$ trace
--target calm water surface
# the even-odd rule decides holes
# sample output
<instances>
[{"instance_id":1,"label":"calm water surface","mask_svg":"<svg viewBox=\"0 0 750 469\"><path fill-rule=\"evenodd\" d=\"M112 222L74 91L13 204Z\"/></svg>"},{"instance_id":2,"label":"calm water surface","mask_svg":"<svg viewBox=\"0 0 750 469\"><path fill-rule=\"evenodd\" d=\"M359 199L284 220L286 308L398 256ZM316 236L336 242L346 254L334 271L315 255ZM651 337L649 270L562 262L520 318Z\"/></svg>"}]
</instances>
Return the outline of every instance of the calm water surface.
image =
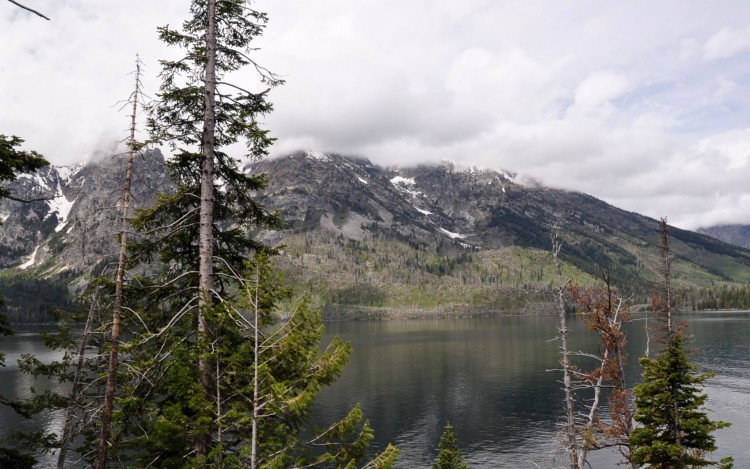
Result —
<instances>
[{"instance_id":1,"label":"calm water surface","mask_svg":"<svg viewBox=\"0 0 750 469\"><path fill-rule=\"evenodd\" d=\"M505 317L501 318L354 322L327 323L326 338L336 335L352 342L354 351L341 379L323 391L318 401L314 419L322 425L344 416L358 402L375 430L374 449L381 449L389 442L397 443L401 452L398 468L429 468L436 456L438 439L447 420L452 423L470 467L483 468L563 467L565 463L557 443L562 413L562 396L559 372L547 371L558 366L558 343L551 341L557 334L556 317ZM734 426L716 433L720 450L715 456L734 455L736 468L750 468L750 317L750 313L693 313L682 315L695 339L692 345L696 350L694 361L703 370L714 370L716 374L707 387L713 417L732 422ZM8 354L5 368L0 368L0 392L7 395L25 396L33 380L18 373L15 361L23 353L32 353L43 360L51 360L55 355L44 348L37 330L29 330L12 337L0 337L0 349ZM60 416L47 415L33 422L21 420L0 407L0 434L9 428L60 428ZM634 357L641 355L645 348L644 321L636 321L628 330L630 354ZM594 338L575 320L572 329L572 350L594 350ZM616 467L617 458L607 451L591 456L594 468ZM635 357L628 371L631 383L638 379L640 372ZM52 467L50 462L39 467Z\"/></svg>"},{"instance_id":2,"label":"calm water surface","mask_svg":"<svg viewBox=\"0 0 750 469\"><path fill-rule=\"evenodd\" d=\"M500 318L421 321L347 322L327 324L327 336L337 335L352 342L354 349L350 362L342 377L319 398L316 420L329 423L359 402L375 430L374 446L382 449L389 441L398 445L401 451L398 468L429 468L437 453L437 443L447 420L453 425L470 467L484 468L505 467L565 467L558 445L562 404L560 373L548 370L558 367L558 343L549 341L558 334L555 317L504 317ZM734 426L717 432L719 450L715 456L734 455L736 468L750 468L750 329L750 313L712 313L681 314L689 325L689 333L694 335L695 363L703 370L714 370L717 376L706 386L713 417L732 422ZM646 346L643 321L635 321L628 330L630 354L635 357L642 355ZM572 350L595 350L594 339L576 320L572 325ZM617 467L618 458L608 450L589 458L595 468ZM630 381L635 382L641 376L637 360L633 357L628 372Z\"/></svg>"}]
</instances>

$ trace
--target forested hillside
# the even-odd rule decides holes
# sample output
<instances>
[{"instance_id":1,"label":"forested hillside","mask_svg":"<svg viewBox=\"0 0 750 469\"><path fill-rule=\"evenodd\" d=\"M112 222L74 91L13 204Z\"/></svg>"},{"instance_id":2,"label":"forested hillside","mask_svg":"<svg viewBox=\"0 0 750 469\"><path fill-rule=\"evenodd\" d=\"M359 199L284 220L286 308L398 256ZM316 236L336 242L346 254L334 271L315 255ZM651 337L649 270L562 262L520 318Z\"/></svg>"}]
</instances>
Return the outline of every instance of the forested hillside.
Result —
<instances>
[{"instance_id":1,"label":"forested hillside","mask_svg":"<svg viewBox=\"0 0 750 469\"><path fill-rule=\"evenodd\" d=\"M261 204L279 210L285 221L284 229L260 233L263 240L282 247L280 263L299 290L310 290L324 306L326 313L350 317L362 315L489 314L498 312L537 313L548 311L549 292L553 284L553 266L549 255L551 231L558 229L564 242L561 256L566 272L582 284L591 283L607 268L616 286L634 295L634 302L644 303L657 273L658 222L649 218L621 210L585 194L547 188L508 172L459 167L451 163L404 168L382 168L364 159L331 154L302 152L245 167L250 174L267 173L271 184L257 195ZM13 189L22 195L56 194L54 200L29 204L1 201L0 210L8 220L0 229L0 250L8 279L19 273L58 284L64 280L76 291L83 285L84 273L112 267L116 250L115 228L117 200L110 189L122 184L122 160L106 157L97 162L70 168L50 168L33 177L22 177ZM723 288L736 288L750 281L750 251L699 234L672 228L676 285L689 309L711 298L708 293ZM141 168L134 183L134 204L143 208L153 201L157 190L172 190L163 156L155 149L136 159ZM34 321L45 315L38 306Z\"/></svg>"}]
</instances>

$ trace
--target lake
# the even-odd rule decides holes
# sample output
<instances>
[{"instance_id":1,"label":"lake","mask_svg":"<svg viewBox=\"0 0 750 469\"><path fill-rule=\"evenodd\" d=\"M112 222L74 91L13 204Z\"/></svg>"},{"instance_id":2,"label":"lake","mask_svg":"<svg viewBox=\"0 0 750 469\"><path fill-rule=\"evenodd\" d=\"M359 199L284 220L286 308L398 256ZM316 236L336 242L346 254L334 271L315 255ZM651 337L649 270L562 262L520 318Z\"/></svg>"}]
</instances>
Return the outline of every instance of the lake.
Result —
<instances>
[{"instance_id":1,"label":"lake","mask_svg":"<svg viewBox=\"0 0 750 469\"><path fill-rule=\"evenodd\" d=\"M559 367L558 342L551 341L557 334L556 317L542 316L428 320L341 322L327 323L326 338L336 335L352 342L354 349L350 362L339 380L321 393L313 419L322 425L341 417L358 402L375 430L374 451L392 441L400 447L399 468L429 468L437 455L437 445L445 423L451 421L470 468L562 467L565 463L557 443L562 415L562 395L559 372L547 370ZM717 374L706 387L713 418L733 422L733 427L716 432L719 448L715 457L734 455L736 468L750 467L750 450L747 445L750 423L750 314L746 312L681 313L693 336L694 360L701 370L713 370ZM14 360L23 353L32 353L49 360L55 355L45 350L37 330L26 330L13 337L0 337L0 350L8 352L7 369L0 368L0 392L9 395L25 395L32 380L18 373ZM628 329L630 355L629 381L636 382L640 373L636 358L645 350L644 321L635 321ZM571 324L572 350L594 350L595 338L575 319ZM0 408L1 430L21 425L57 427L60 417L50 416L36 422L21 422L4 408ZM593 468L616 467L617 458L607 451L591 457Z\"/></svg>"},{"instance_id":2,"label":"lake","mask_svg":"<svg viewBox=\"0 0 750 469\"><path fill-rule=\"evenodd\" d=\"M446 422L451 422L469 466L478 468L565 467L558 440L563 406L560 373L547 370L559 367L559 342L549 341L557 335L557 318L545 317L521 317L328 323L326 334L339 336L353 343L354 350L349 364L340 379L319 398L316 420L328 423L359 402L375 430L374 446L381 449L390 441L400 448L399 468L430 467L437 454L437 444ZM750 468L750 450L747 443L750 429L750 312L710 313L681 314L680 319L687 321L695 350L694 361L701 370L713 370L717 374L706 387L713 418L732 422L734 426L716 432L719 449L715 457L733 455L736 468ZM639 320L628 326L630 362L627 372L631 384L641 377L637 359L645 350L644 321ZM595 350L595 339L579 321L572 321L571 350ZM594 468L616 467L618 458L609 451L601 451L590 458Z\"/></svg>"}]
</instances>

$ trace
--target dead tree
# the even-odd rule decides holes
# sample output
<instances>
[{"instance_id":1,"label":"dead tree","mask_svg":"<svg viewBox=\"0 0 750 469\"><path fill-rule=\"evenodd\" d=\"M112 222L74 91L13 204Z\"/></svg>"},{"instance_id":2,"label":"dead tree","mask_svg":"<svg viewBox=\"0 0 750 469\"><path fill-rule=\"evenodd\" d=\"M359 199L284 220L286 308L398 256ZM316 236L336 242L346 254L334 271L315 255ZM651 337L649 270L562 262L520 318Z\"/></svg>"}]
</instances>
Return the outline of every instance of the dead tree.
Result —
<instances>
[{"instance_id":1,"label":"dead tree","mask_svg":"<svg viewBox=\"0 0 750 469\"><path fill-rule=\"evenodd\" d=\"M558 281L557 302L559 317L559 333L566 419L564 441L570 469L581 469L587 466L587 459L590 451L615 446L628 464L630 460L628 437L632 428L633 409L630 403L630 391L626 388L624 367L627 356L624 351L626 339L621 327L630 320L627 309L627 302L614 291L607 270L602 271L604 288L583 288L572 285L571 277L564 281L559 256L562 244L555 229L552 238L552 253L556 268ZM570 351L568 339L569 332L565 305L566 291L570 294L577 307L578 314L589 330L599 335L599 345L597 352ZM596 360L597 365L592 371L586 371L570 363L573 357ZM605 391L610 391L607 400L609 407L609 420L605 423L600 414ZM584 405L578 398L578 394L585 390L592 392L594 396Z\"/></svg>"},{"instance_id":2,"label":"dead tree","mask_svg":"<svg viewBox=\"0 0 750 469\"><path fill-rule=\"evenodd\" d=\"M572 285L569 289L573 300L577 307L577 314L591 332L596 333L599 337L598 353L577 352L573 355L594 359L598 365L591 371L574 370L577 389L589 389L593 391L593 397L588 404L588 410L582 424L582 442L579 454L579 467L584 467L589 451L610 447L615 447L629 465L630 457L629 436L632 430L632 418L634 413L630 390L626 387L625 376L625 366L627 355L624 350L627 341L621 326L631 321L628 311L627 300L616 293L611 283L608 271L603 269L602 276L604 286L600 288L584 288ZM600 416L602 397L605 391L609 391L607 398L610 419L605 423Z\"/></svg>"},{"instance_id":3,"label":"dead tree","mask_svg":"<svg viewBox=\"0 0 750 469\"><path fill-rule=\"evenodd\" d=\"M129 223L131 192L133 177L133 171L134 155L140 146L135 140L136 126L136 119L141 92L140 71L141 61L136 58L135 85L134 90L129 100L132 105L132 110L130 126L130 135L128 141L127 165L121 209L121 230L119 234L119 251L117 269L115 275L115 292L110 340L109 361L103 408L102 408L97 469L105 469L107 464L107 456L111 433L112 419L118 367L118 358L124 287Z\"/></svg>"},{"instance_id":4,"label":"dead tree","mask_svg":"<svg viewBox=\"0 0 750 469\"><path fill-rule=\"evenodd\" d=\"M78 352L78 360L71 388L69 402L60 443L60 449L58 456L57 469L64 469L67 455L67 450L73 439L75 434L74 427L74 421L78 399L81 393L82 381L85 372L84 367L86 356L86 351L95 321L100 321L99 287L97 287L93 294L91 301L87 318L82 337L81 336Z\"/></svg>"},{"instance_id":5,"label":"dead tree","mask_svg":"<svg viewBox=\"0 0 750 469\"><path fill-rule=\"evenodd\" d=\"M556 228L552 235L552 253L556 268L558 285L557 300L559 319L559 337L561 344L561 361L563 368L563 382L565 397L566 423L566 451L569 457L570 469L580 469L578 458L579 450L575 419L575 407L572 378L573 372L570 362L570 353L568 345L568 331L565 304L565 292L571 280L570 278L563 282L562 270L559 258L559 253L562 245Z\"/></svg>"}]
</instances>

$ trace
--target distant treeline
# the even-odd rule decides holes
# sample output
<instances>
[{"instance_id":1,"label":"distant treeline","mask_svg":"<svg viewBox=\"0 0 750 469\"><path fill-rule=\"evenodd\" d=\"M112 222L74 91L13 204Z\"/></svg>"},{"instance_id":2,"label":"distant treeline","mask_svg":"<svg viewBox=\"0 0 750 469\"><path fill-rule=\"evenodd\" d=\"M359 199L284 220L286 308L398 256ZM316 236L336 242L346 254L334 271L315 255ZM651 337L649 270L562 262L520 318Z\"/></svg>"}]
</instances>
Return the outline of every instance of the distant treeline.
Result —
<instances>
[{"instance_id":1,"label":"distant treeline","mask_svg":"<svg viewBox=\"0 0 750 469\"><path fill-rule=\"evenodd\" d=\"M8 315L12 324L30 324L49 323L54 321L51 311L57 308L63 309L70 306L71 300L67 285L68 278L62 277L53 280L35 278L28 274L6 274L0 275L0 294L3 300L2 311Z\"/></svg>"},{"instance_id":2,"label":"distant treeline","mask_svg":"<svg viewBox=\"0 0 750 469\"><path fill-rule=\"evenodd\" d=\"M688 301L688 306L693 310L713 310L736 309L750 309L750 285L741 285L739 286L724 286L720 288L704 289L689 292L686 296Z\"/></svg>"}]
</instances>

